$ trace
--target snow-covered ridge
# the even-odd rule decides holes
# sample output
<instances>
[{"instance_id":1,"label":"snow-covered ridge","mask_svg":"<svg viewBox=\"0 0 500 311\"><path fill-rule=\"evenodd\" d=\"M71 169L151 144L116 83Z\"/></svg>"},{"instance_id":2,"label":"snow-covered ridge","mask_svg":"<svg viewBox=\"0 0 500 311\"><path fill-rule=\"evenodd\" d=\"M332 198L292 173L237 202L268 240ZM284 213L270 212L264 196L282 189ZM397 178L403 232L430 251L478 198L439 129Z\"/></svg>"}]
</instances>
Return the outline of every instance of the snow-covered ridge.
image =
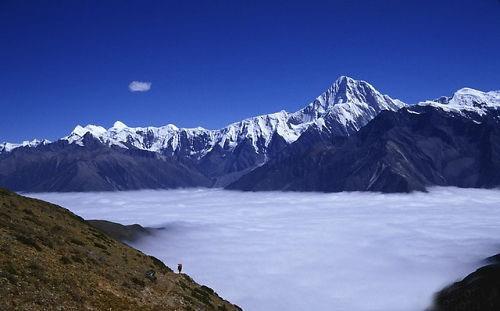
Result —
<instances>
[{"instance_id":1,"label":"snow-covered ridge","mask_svg":"<svg viewBox=\"0 0 500 311\"><path fill-rule=\"evenodd\" d=\"M488 109L500 109L500 90L494 91L484 92L470 88L463 88L454 93L452 97L442 97L438 99L425 101L418 104L420 106L431 106L450 112L460 113L469 112L474 112L480 115L486 114Z\"/></svg>"},{"instance_id":2,"label":"snow-covered ridge","mask_svg":"<svg viewBox=\"0 0 500 311\"><path fill-rule=\"evenodd\" d=\"M276 113L254 117L230 124L224 128L216 130L209 130L201 127L193 128L180 128L171 124L159 127L128 127L122 122L118 121L109 129L94 125L88 125L84 127L77 125L71 134L61 139L83 146L83 136L88 133L106 144L127 148L132 147L157 152L165 152L174 154L182 148L187 148L186 152L188 156L200 157L204 155L217 145L224 149L234 149L242 140L250 140L257 151L262 147L268 146L275 131L289 143L294 142L307 127L302 124L292 124L288 122L289 113L282 111Z\"/></svg>"},{"instance_id":3,"label":"snow-covered ridge","mask_svg":"<svg viewBox=\"0 0 500 311\"><path fill-rule=\"evenodd\" d=\"M21 147L36 147L40 145L45 145L51 143L49 140L44 139L42 140L34 139L30 141L24 141L21 143L11 143L5 142L1 144L0 145L0 153L7 152L9 152L16 148Z\"/></svg>"},{"instance_id":4,"label":"snow-covered ridge","mask_svg":"<svg viewBox=\"0 0 500 311\"><path fill-rule=\"evenodd\" d=\"M382 94L367 82L342 76L326 91L304 108L294 113L283 111L254 117L230 124L222 129L212 130L201 128L180 128L171 124L159 127L130 127L119 121L115 122L113 126L107 129L97 125L77 126L68 136L61 138L72 144L84 145L83 137L88 133L103 143L124 148L135 148L168 154L179 154L189 157L201 158L217 146L225 150L232 150L243 141L251 142L257 153L265 153L275 134L279 135L288 143L294 142L309 126L316 124L321 128L325 126L330 126L340 133L349 134L359 129L372 119L382 110L396 110L406 105L402 102Z\"/></svg>"}]
</instances>

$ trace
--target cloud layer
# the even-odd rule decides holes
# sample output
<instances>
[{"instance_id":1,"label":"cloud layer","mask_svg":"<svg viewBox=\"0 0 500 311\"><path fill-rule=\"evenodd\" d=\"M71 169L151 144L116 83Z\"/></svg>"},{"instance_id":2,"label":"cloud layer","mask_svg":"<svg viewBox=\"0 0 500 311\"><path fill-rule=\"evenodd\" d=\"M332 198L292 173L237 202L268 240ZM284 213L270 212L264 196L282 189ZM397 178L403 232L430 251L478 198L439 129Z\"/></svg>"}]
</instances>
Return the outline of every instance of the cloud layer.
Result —
<instances>
[{"instance_id":1,"label":"cloud layer","mask_svg":"<svg viewBox=\"0 0 500 311\"><path fill-rule=\"evenodd\" d=\"M342 193L336 194L268 192L262 193L247 193L210 189L89 193L37 194L33 196L64 206L88 219L106 219L126 224L137 223L147 226L166 226L165 230L157 235L138 241L134 246L165 261L171 267L183 262L185 271L197 280L213 288L223 297L249 310L304 310L401 311L422 310L429 305L432 295L443 286L467 274L480 264L479 260L500 251L500 190L437 188L427 193L396 195L361 193Z\"/></svg>"},{"instance_id":2,"label":"cloud layer","mask_svg":"<svg viewBox=\"0 0 500 311\"><path fill-rule=\"evenodd\" d=\"M151 82L139 81L132 81L128 86L130 91L133 92L146 92L150 90L151 88L152 83Z\"/></svg>"}]
</instances>

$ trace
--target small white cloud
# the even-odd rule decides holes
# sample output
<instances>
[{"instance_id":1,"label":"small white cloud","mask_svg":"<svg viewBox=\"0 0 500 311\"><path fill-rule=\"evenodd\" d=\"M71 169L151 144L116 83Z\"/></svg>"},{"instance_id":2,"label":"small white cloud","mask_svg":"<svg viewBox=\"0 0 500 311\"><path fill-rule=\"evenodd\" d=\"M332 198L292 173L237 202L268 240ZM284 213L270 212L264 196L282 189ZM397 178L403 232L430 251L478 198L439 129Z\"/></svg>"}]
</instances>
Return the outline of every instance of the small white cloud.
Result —
<instances>
[{"instance_id":1,"label":"small white cloud","mask_svg":"<svg viewBox=\"0 0 500 311\"><path fill-rule=\"evenodd\" d=\"M128 86L130 91L133 92L146 92L150 90L151 88L152 83L151 82L137 81L132 81Z\"/></svg>"}]
</instances>

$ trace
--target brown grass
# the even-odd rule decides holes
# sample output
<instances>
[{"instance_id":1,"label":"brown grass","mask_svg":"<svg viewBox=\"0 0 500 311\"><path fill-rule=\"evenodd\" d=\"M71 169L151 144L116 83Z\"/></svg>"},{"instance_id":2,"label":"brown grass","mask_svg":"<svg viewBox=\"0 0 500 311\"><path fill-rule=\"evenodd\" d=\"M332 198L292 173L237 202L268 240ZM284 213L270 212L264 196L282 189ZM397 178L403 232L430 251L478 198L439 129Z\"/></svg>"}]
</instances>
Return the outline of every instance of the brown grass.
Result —
<instances>
[{"instance_id":1,"label":"brown grass","mask_svg":"<svg viewBox=\"0 0 500 311\"><path fill-rule=\"evenodd\" d=\"M109 237L86 223L83 219L60 207L43 201L28 198L0 189L0 310L54 310L58 308L62 310L237 310L237 307L220 298L215 292L207 287L198 285L189 277L175 273L161 262ZM155 278L149 278L147 273L151 270L155 272Z\"/></svg>"}]
</instances>

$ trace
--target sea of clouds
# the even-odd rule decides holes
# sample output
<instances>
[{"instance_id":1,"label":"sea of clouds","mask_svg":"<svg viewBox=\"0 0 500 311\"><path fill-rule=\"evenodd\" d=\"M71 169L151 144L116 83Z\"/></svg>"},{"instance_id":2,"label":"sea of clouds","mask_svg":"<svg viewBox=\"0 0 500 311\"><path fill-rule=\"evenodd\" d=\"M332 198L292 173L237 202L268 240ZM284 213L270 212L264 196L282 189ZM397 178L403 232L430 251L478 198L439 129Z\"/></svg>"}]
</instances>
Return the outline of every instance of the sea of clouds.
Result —
<instances>
[{"instance_id":1,"label":"sea of clouds","mask_svg":"<svg viewBox=\"0 0 500 311\"><path fill-rule=\"evenodd\" d=\"M104 219L126 224L138 223L145 226L166 228L157 234L133 243L134 247L163 260L171 267L183 262L185 272L191 275L197 281L213 288L223 297L247 310L311 310L388 311L423 310L430 304L433 294L446 284L464 276L480 265L481 259L500 252L500 190L434 188L428 193L401 194L341 193L334 194L269 192L249 193L211 189L85 193L50 193L29 195L61 205L87 219Z\"/></svg>"}]
</instances>

